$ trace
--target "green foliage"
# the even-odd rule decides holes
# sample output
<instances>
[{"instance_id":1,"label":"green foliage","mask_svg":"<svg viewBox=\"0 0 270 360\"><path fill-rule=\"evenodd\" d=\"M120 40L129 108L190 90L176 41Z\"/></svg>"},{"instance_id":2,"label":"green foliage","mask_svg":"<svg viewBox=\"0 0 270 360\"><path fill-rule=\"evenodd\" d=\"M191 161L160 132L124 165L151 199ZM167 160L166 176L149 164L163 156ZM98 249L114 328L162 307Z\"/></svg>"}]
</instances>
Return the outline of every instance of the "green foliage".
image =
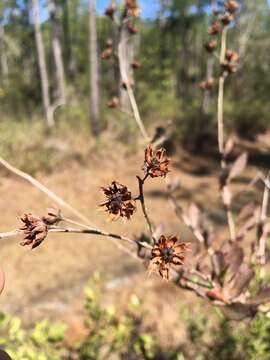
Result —
<instances>
[{"instance_id":1,"label":"green foliage","mask_svg":"<svg viewBox=\"0 0 270 360\"><path fill-rule=\"evenodd\" d=\"M101 296L102 289L101 284L101 279L99 274L95 274L89 283L85 290L86 298L85 311L86 309L86 325L89 331L89 334L83 343L80 345L78 350L80 359L85 360L110 358L111 356L116 355L120 358L137 359L153 359L154 357L156 344L154 339L151 334L144 331L141 327L141 302L134 294L130 297L126 313L120 314L115 307L108 305L103 307Z\"/></svg>"},{"instance_id":2,"label":"green foliage","mask_svg":"<svg viewBox=\"0 0 270 360\"><path fill-rule=\"evenodd\" d=\"M46 320L36 324L33 330L27 331L22 328L21 320L19 318L1 314L0 323L0 345L10 356L14 360L58 360L63 359L65 352L62 345L62 342L64 338L65 326L61 324L54 324L50 323Z\"/></svg>"},{"instance_id":3,"label":"green foliage","mask_svg":"<svg viewBox=\"0 0 270 360\"><path fill-rule=\"evenodd\" d=\"M192 358L204 360L214 360L218 359L223 360L270 360L270 320L268 316L262 313L258 313L254 319L238 322L234 322L229 320L224 317L220 310L218 310L210 316L202 306L192 307L192 315L189 308L181 308L181 317L185 320L188 339L187 349L189 348L188 354L192 353Z\"/></svg>"}]
</instances>

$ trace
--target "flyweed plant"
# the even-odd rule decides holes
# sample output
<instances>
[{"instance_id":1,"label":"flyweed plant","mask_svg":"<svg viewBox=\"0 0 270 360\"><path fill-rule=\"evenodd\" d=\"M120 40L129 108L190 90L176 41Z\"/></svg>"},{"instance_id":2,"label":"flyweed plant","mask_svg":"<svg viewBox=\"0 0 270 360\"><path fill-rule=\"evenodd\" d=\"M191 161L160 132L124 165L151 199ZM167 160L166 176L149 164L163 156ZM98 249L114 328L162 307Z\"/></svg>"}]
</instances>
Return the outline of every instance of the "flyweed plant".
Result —
<instances>
[{"instance_id":1,"label":"flyweed plant","mask_svg":"<svg viewBox=\"0 0 270 360\"><path fill-rule=\"evenodd\" d=\"M252 317L258 312L266 312L270 310L267 305L270 301L270 288L264 275L268 259L267 238L269 234L269 225L267 219L270 185L270 174L265 176L259 172L255 181L259 180L265 185L261 204L247 203L237 214L233 213L232 204L233 197L231 185L235 178L239 176L247 165L247 153L241 153L232 164L230 160L234 147L234 143L231 137L227 137L224 130L223 106L224 98L224 87L227 77L237 71L239 58L235 51L227 48L227 35L235 20L239 7L238 1L229 0L224 3L224 7L214 13L215 18L208 31L210 38L205 47L207 51L217 58L219 66L217 112L217 138L220 162L219 195L227 218L228 240L221 243L214 225L193 201L187 209L182 206L176 195L176 191L179 187L177 182L170 180L169 175L172 169L164 148L156 148L154 144L147 144L141 169L137 176L138 191L135 195L123 184L114 180L106 186L100 187L105 200L100 204L112 221L132 221L134 214L140 207L149 233L131 238L92 227L86 217L31 176L15 168L0 157L0 163L9 170L26 180L50 197L60 208L51 208L41 216L26 213L21 217L22 228L0 234L0 238L22 236L21 245L29 246L33 249L43 244L48 237L57 233L73 233L106 237L112 240L125 252L145 264L149 273L156 272L163 279L174 282L178 287L192 291L213 305L221 307L227 316L239 320L246 317ZM180 221L192 231L193 237L189 243L181 241L179 234L159 234L151 216L148 212L145 199L145 185L159 177L164 179L167 197ZM120 31L125 25L129 32L135 33L132 21L138 15L139 9L136 1L126 0L122 15L118 18ZM130 80L124 70L120 71L130 102L133 113L144 138L148 140L148 136L144 131ZM208 91L217 82L213 79L206 79L199 86ZM111 19L115 19L117 9L113 2L107 8L106 13ZM112 44L109 40L101 57L106 58L113 52ZM121 45L123 41L120 36L117 55L121 66ZM67 218L64 213L65 209L71 212L79 221Z\"/></svg>"}]
</instances>

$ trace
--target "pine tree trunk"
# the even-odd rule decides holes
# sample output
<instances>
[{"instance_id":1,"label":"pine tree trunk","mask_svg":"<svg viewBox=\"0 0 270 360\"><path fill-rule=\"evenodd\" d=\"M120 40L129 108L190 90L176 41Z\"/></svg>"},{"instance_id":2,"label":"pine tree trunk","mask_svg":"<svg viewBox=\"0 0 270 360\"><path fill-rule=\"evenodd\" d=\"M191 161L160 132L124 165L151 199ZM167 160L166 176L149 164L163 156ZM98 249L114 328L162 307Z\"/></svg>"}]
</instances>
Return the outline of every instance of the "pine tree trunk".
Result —
<instances>
[{"instance_id":1,"label":"pine tree trunk","mask_svg":"<svg viewBox=\"0 0 270 360\"><path fill-rule=\"evenodd\" d=\"M89 78L90 86L90 120L92 132L95 137L100 133L101 128L100 123L100 104L99 81L99 72L98 53L97 40L96 17L96 5L95 0L89 0L89 52L90 74L90 80Z\"/></svg>"},{"instance_id":2,"label":"pine tree trunk","mask_svg":"<svg viewBox=\"0 0 270 360\"><path fill-rule=\"evenodd\" d=\"M9 71L7 57L5 49L5 36L4 25L0 22L0 58L2 81L3 85L9 84L8 83L8 79Z\"/></svg>"},{"instance_id":3,"label":"pine tree trunk","mask_svg":"<svg viewBox=\"0 0 270 360\"><path fill-rule=\"evenodd\" d=\"M57 97L63 105L65 102L65 76L63 59L62 55L61 34L61 30L59 20L60 12L59 3L55 0L49 0L52 29L52 44L53 54L55 65L56 78L57 84Z\"/></svg>"},{"instance_id":4,"label":"pine tree trunk","mask_svg":"<svg viewBox=\"0 0 270 360\"><path fill-rule=\"evenodd\" d=\"M33 16L35 36L37 52L38 62L41 82L42 98L44 110L46 118L46 123L49 128L54 127L54 121L52 108L50 104L49 85L48 75L47 71L45 53L43 41L41 32L40 19L39 7L38 0L30 0L30 3Z\"/></svg>"}]
</instances>

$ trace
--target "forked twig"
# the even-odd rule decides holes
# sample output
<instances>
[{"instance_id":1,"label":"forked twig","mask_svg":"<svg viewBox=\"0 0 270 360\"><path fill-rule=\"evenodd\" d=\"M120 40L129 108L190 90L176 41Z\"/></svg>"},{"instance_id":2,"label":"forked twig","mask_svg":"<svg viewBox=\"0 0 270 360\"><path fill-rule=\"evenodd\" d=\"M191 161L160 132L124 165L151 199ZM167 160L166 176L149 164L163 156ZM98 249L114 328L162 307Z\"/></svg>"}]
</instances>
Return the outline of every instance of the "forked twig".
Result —
<instances>
[{"instance_id":1,"label":"forked twig","mask_svg":"<svg viewBox=\"0 0 270 360\"><path fill-rule=\"evenodd\" d=\"M137 177L139 189L139 196L136 198L140 201L142 210L143 213L147 224L150 232L151 236L153 235L153 229L152 224L147 212L145 204L144 195L144 191L143 189L144 183L148 176L148 174L147 173L143 179L141 179L138 175Z\"/></svg>"}]
</instances>

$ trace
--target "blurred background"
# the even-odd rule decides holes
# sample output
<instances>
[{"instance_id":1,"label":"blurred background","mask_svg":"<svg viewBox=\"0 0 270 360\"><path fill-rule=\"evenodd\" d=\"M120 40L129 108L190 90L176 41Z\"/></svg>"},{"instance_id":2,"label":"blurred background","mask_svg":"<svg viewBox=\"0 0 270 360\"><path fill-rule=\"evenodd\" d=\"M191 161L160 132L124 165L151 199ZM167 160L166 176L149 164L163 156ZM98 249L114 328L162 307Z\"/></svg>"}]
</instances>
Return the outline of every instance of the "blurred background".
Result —
<instances>
[{"instance_id":1,"label":"blurred background","mask_svg":"<svg viewBox=\"0 0 270 360\"><path fill-rule=\"evenodd\" d=\"M144 142L133 116L127 93L122 83L117 62L117 40L121 34L117 21L117 13L123 11L124 3L117 0L113 23L108 10L111 3L104 0L0 0L0 155L18 168L34 176L87 216L94 225L129 236L139 236L145 229L143 218L139 210L131 222L106 222L106 215L96 211L103 200L99 189L114 180L125 184L136 194L136 175L140 174L144 158ZM245 323L231 324L215 309L200 301L194 296L155 277L148 277L142 266L105 239L70 235L54 235L33 252L18 246L17 240L1 240L1 265L6 274L6 286L1 298L1 344L8 348L14 359L201 359L269 359L269 320L258 317L250 326L250 331L243 334ZM182 189L179 197L185 205L194 200L207 211L218 226L220 238L225 239L225 219L217 194L219 169L216 134L217 86L220 69L214 58L205 51L205 45L209 40L208 28L213 18L213 11L224 4L221 0L139 0L140 13L133 18L127 50L128 71L143 123L151 139L158 140L166 147L173 164L172 177L180 178ZM234 136L237 152L248 150L250 168L235 186L240 192L255 175L257 167L264 171L270 167L270 101L270 36L270 2L266 0L243 0L228 33L228 47L239 54L239 69L226 80L224 103L225 132ZM0 167L0 188L1 232L15 229L20 225L19 216L27 211L40 215L53 203L37 190ZM156 224L162 224L165 233L177 233L188 241L192 235L175 217L167 201L163 181L157 180L149 183L146 190L147 206ZM210 77L214 79L214 86L205 92L199 84ZM249 192L248 197L257 201L259 188Z\"/></svg>"}]
</instances>

